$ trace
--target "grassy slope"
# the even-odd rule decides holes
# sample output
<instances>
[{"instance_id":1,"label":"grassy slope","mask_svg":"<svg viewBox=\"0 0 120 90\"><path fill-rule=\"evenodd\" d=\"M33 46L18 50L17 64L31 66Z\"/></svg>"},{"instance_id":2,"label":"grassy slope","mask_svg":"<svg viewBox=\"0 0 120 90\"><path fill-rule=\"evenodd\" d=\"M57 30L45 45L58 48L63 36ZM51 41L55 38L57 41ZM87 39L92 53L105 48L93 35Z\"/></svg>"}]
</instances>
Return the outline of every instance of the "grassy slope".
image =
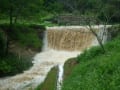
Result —
<instances>
[{"instance_id":1,"label":"grassy slope","mask_svg":"<svg viewBox=\"0 0 120 90\"><path fill-rule=\"evenodd\" d=\"M99 47L95 47L89 50L84 52L83 54L78 56L77 59L79 63L80 64L76 65L72 72L72 74L65 79L64 82L62 90L120 90L120 37L119 37L114 40L106 44L105 47L107 51L107 52L103 54L100 49Z\"/></svg>"},{"instance_id":2,"label":"grassy slope","mask_svg":"<svg viewBox=\"0 0 120 90\"><path fill-rule=\"evenodd\" d=\"M57 76L58 68L56 67L52 68L51 70L48 74L44 82L38 86L35 90L56 90L57 78Z\"/></svg>"},{"instance_id":3,"label":"grassy slope","mask_svg":"<svg viewBox=\"0 0 120 90\"><path fill-rule=\"evenodd\" d=\"M64 80L67 79L68 76L71 75L72 72L74 68L78 63L76 62L76 58L71 58L65 62L64 67Z\"/></svg>"}]
</instances>

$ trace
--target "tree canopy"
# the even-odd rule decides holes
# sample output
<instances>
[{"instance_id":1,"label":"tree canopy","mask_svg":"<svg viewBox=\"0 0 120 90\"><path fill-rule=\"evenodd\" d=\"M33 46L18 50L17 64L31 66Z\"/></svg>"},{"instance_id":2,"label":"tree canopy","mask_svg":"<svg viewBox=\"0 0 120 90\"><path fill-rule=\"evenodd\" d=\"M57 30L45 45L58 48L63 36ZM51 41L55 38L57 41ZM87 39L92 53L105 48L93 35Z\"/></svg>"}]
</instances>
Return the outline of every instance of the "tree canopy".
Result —
<instances>
[{"instance_id":1,"label":"tree canopy","mask_svg":"<svg viewBox=\"0 0 120 90\"><path fill-rule=\"evenodd\" d=\"M16 22L19 17L23 17L26 18L31 17L36 15L40 16L42 12L47 12L48 14L50 13L54 14L67 13L76 13L76 12L80 14L81 15L85 15L89 13L94 14L98 14L99 19L103 20L107 17L104 16L111 17L111 22L119 22L120 18L120 0L33 0L35 1L31 0L0 0L0 15L3 14L9 16L10 18L11 23L14 22Z\"/></svg>"}]
</instances>

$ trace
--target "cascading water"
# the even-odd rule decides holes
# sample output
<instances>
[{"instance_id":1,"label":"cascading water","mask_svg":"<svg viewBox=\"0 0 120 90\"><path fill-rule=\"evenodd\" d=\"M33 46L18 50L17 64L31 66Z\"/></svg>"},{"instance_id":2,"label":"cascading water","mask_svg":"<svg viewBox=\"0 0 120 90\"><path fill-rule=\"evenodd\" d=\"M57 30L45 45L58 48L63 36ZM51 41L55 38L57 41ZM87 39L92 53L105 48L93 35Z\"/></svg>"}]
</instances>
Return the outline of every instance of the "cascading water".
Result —
<instances>
[{"instance_id":1,"label":"cascading water","mask_svg":"<svg viewBox=\"0 0 120 90\"><path fill-rule=\"evenodd\" d=\"M61 64L59 65L58 66L59 71L58 74L57 86L57 90L61 90L62 83L63 79L64 68L64 64Z\"/></svg>"},{"instance_id":2,"label":"cascading water","mask_svg":"<svg viewBox=\"0 0 120 90\"><path fill-rule=\"evenodd\" d=\"M43 82L46 77L47 73L49 72L51 68L57 65L59 66L59 73L58 77L57 90L60 90L61 88L63 73L63 67L64 63L68 58L75 57L83 50L87 48L88 48L93 45L97 45L98 43L96 39L92 33L85 27L79 26L70 26L66 27L51 27L47 28L46 33L45 31L44 45L43 50L42 52L37 54L33 59L34 59L33 64L35 65L28 70L21 74L19 74L15 76L3 78L0 79L0 90L34 90L34 88L38 85ZM95 27L93 28L97 29L98 34L100 34L99 31L101 31L101 27ZM107 37L103 37L105 38ZM107 39L103 39L105 40Z\"/></svg>"}]
</instances>

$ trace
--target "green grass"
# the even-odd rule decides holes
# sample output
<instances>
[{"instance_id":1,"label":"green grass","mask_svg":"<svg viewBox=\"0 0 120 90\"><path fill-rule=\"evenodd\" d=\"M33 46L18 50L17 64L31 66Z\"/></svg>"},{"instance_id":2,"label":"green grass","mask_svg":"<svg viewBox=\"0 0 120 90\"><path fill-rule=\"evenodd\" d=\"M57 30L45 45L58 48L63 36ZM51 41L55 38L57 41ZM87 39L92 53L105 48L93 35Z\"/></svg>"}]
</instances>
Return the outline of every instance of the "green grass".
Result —
<instances>
[{"instance_id":1,"label":"green grass","mask_svg":"<svg viewBox=\"0 0 120 90\"><path fill-rule=\"evenodd\" d=\"M65 79L64 82L62 90L120 90L120 37L119 37L109 42L105 45L106 51L104 54L100 49L100 47L94 47L88 50L87 50L82 54L77 57L77 62L79 62L71 72L72 74Z\"/></svg>"},{"instance_id":2,"label":"green grass","mask_svg":"<svg viewBox=\"0 0 120 90\"><path fill-rule=\"evenodd\" d=\"M38 86L35 90L56 90L57 78L57 76L58 68L56 67L52 68L51 70L48 74L44 82Z\"/></svg>"},{"instance_id":3,"label":"green grass","mask_svg":"<svg viewBox=\"0 0 120 90\"><path fill-rule=\"evenodd\" d=\"M76 58L71 58L67 60L64 65L64 79L65 79L70 75L71 75L72 72L74 68L78 63L76 62Z\"/></svg>"}]
</instances>

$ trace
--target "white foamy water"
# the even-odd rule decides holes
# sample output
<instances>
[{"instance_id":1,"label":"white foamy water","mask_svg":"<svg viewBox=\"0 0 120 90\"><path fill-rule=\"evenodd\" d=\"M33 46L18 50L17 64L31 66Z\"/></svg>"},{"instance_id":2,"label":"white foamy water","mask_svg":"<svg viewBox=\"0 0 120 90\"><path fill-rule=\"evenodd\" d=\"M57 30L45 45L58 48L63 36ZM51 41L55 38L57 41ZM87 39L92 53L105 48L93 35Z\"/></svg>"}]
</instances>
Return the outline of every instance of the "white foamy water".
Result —
<instances>
[{"instance_id":1,"label":"white foamy water","mask_svg":"<svg viewBox=\"0 0 120 90\"><path fill-rule=\"evenodd\" d=\"M59 70L58 75L57 86L57 90L61 90L63 80L64 70L64 64L59 64L58 67Z\"/></svg>"}]
</instances>

